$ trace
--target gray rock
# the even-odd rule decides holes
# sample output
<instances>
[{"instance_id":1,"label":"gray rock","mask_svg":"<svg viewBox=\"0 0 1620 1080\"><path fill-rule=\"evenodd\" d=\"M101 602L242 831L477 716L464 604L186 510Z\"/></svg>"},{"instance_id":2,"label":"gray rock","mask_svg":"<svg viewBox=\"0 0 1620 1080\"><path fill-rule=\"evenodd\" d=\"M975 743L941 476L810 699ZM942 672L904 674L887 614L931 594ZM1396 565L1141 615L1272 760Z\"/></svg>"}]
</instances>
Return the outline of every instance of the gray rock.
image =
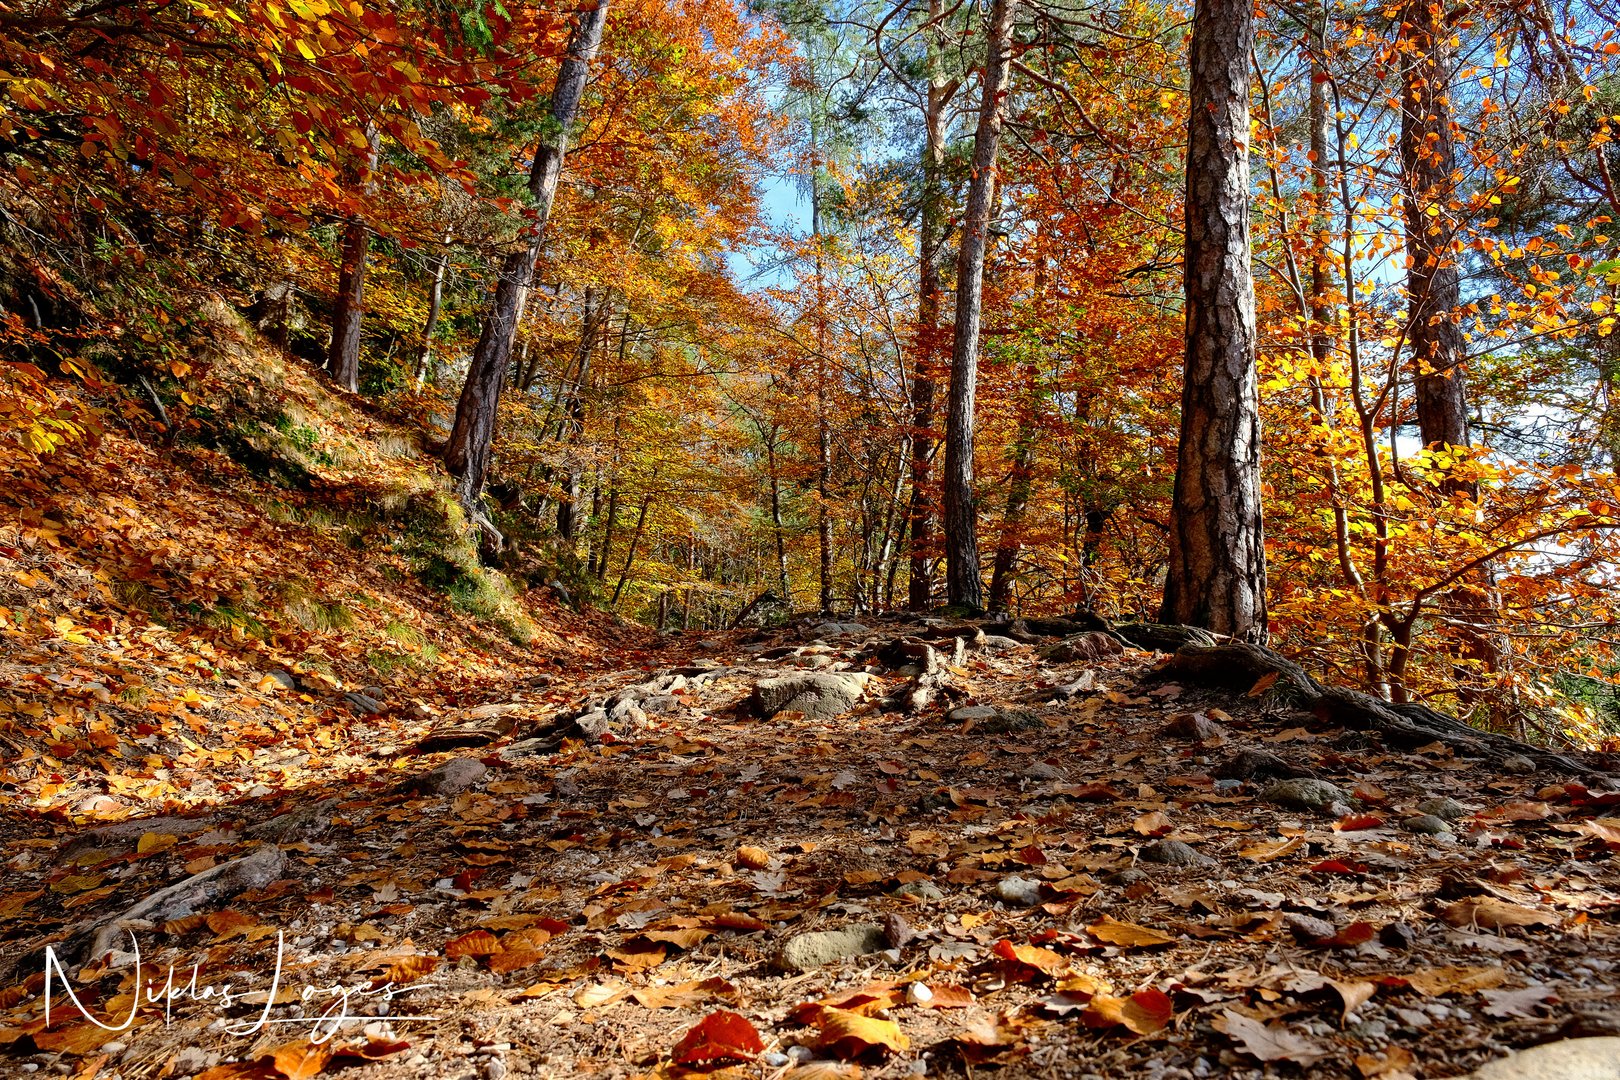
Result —
<instances>
[{"instance_id":1,"label":"gray rock","mask_svg":"<svg viewBox=\"0 0 1620 1080\"><path fill-rule=\"evenodd\" d=\"M1325 919L1298 912L1289 912L1284 915L1284 922L1298 939L1307 942L1313 942L1331 938L1337 931L1337 927L1331 922Z\"/></svg>"},{"instance_id":2,"label":"gray rock","mask_svg":"<svg viewBox=\"0 0 1620 1080\"><path fill-rule=\"evenodd\" d=\"M283 689L295 691L299 689L299 683L295 676L285 670L277 669L267 673L268 677L274 679Z\"/></svg>"},{"instance_id":3,"label":"gray rock","mask_svg":"<svg viewBox=\"0 0 1620 1080\"><path fill-rule=\"evenodd\" d=\"M1144 871L1135 867L1127 867L1107 875L1102 879L1105 884L1121 887L1128 887L1149 880L1149 875Z\"/></svg>"},{"instance_id":4,"label":"gray rock","mask_svg":"<svg viewBox=\"0 0 1620 1080\"><path fill-rule=\"evenodd\" d=\"M1048 781L1061 779L1064 774L1060 769L1044 761L1038 761L1032 763L1022 770L1020 775L1025 778L1041 781Z\"/></svg>"},{"instance_id":5,"label":"gray rock","mask_svg":"<svg viewBox=\"0 0 1620 1080\"><path fill-rule=\"evenodd\" d=\"M600 739L611 731L611 719L608 713L601 709L594 709L577 718L574 722L579 731L587 737L594 739Z\"/></svg>"},{"instance_id":6,"label":"gray rock","mask_svg":"<svg viewBox=\"0 0 1620 1080\"><path fill-rule=\"evenodd\" d=\"M783 970L804 972L847 958L882 951L890 946L884 927L874 924L857 924L842 929L798 934L786 942L775 958L775 965Z\"/></svg>"},{"instance_id":7,"label":"gray rock","mask_svg":"<svg viewBox=\"0 0 1620 1080\"><path fill-rule=\"evenodd\" d=\"M1500 764L1501 771L1510 774L1526 775L1533 773L1538 769L1533 760L1524 755L1516 754L1503 759Z\"/></svg>"},{"instance_id":8,"label":"gray rock","mask_svg":"<svg viewBox=\"0 0 1620 1080\"><path fill-rule=\"evenodd\" d=\"M1417 811L1421 814L1435 816L1447 822L1457 821L1469 815L1470 811L1464 805L1449 797L1442 797L1427 800L1417 806Z\"/></svg>"},{"instance_id":9,"label":"gray rock","mask_svg":"<svg viewBox=\"0 0 1620 1080\"><path fill-rule=\"evenodd\" d=\"M1406 819L1403 823L1403 827L1410 832L1429 835L1436 835L1452 832L1450 824L1445 820L1433 814L1421 814Z\"/></svg>"},{"instance_id":10,"label":"gray rock","mask_svg":"<svg viewBox=\"0 0 1620 1080\"><path fill-rule=\"evenodd\" d=\"M915 898L927 901L936 901L944 899L944 892L931 881L920 880L903 884L894 890L895 895Z\"/></svg>"},{"instance_id":11,"label":"gray rock","mask_svg":"<svg viewBox=\"0 0 1620 1080\"><path fill-rule=\"evenodd\" d=\"M996 886L997 897L1008 904L1029 907L1041 902L1041 883L1037 880L1012 875L1002 879Z\"/></svg>"},{"instance_id":12,"label":"gray rock","mask_svg":"<svg viewBox=\"0 0 1620 1080\"><path fill-rule=\"evenodd\" d=\"M1620 1080L1620 1037L1598 1037L1555 1042L1520 1051L1489 1063L1464 1080Z\"/></svg>"},{"instance_id":13,"label":"gray rock","mask_svg":"<svg viewBox=\"0 0 1620 1080\"><path fill-rule=\"evenodd\" d=\"M1161 729L1162 734L1170 737L1188 739L1202 742L1225 738L1227 734L1225 729L1201 712L1195 712L1176 717Z\"/></svg>"},{"instance_id":14,"label":"gray rock","mask_svg":"<svg viewBox=\"0 0 1620 1080\"><path fill-rule=\"evenodd\" d=\"M186 917L215 903L250 889L262 888L279 878L287 865L286 855L275 844L266 844L248 855L214 866L155 893L119 914L74 937L65 952L70 955L77 954L79 944L88 939L85 957L94 959L126 944L130 938L125 925L142 926Z\"/></svg>"},{"instance_id":15,"label":"gray rock","mask_svg":"<svg viewBox=\"0 0 1620 1080\"><path fill-rule=\"evenodd\" d=\"M245 835L251 838L281 842L287 842L319 835L330 827L338 799L329 798L300 809L279 815L245 830Z\"/></svg>"},{"instance_id":16,"label":"gray rock","mask_svg":"<svg viewBox=\"0 0 1620 1080\"><path fill-rule=\"evenodd\" d=\"M1265 801L1281 805L1305 809L1324 810L1335 804L1347 804L1353 802L1353 797L1333 784L1314 778L1294 778L1273 783L1264 790L1261 796Z\"/></svg>"},{"instance_id":17,"label":"gray rock","mask_svg":"<svg viewBox=\"0 0 1620 1080\"><path fill-rule=\"evenodd\" d=\"M1172 866L1187 867L1215 865L1216 860L1200 852L1183 842L1174 840L1157 840L1143 846L1140 851L1140 858L1147 861Z\"/></svg>"},{"instance_id":18,"label":"gray rock","mask_svg":"<svg viewBox=\"0 0 1620 1080\"><path fill-rule=\"evenodd\" d=\"M411 789L420 793L439 795L459 793L481 780L488 774L489 768L476 758L455 758L416 778L410 785Z\"/></svg>"},{"instance_id":19,"label":"gray rock","mask_svg":"<svg viewBox=\"0 0 1620 1080\"><path fill-rule=\"evenodd\" d=\"M353 712L365 715L375 715L384 711L384 704L376 698L361 692L348 692L343 695L343 699Z\"/></svg>"},{"instance_id":20,"label":"gray rock","mask_svg":"<svg viewBox=\"0 0 1620 1080\"><path fill-rule=\"evenodd\" d=\"M980 644L980 648L992 651L1008 651L1027 647L1022 643L1012 638L996 635L986 635Z\"/></svg>"},{"instance_id":21,"label":"gray rock","mask_svg":"<svg viewBox=\"0 0 1620 1080\"><path fill-rule=\"evenodd\" d=\"M971 720L981 722L996 718L999 714L997 709L991 706L976 705L958 707L947 713L947 720L959 723Z\"/></svg>"},{"instance_id":22,"label":"gray rock","mask_svg":"<svg viewBox=\"0 0 1620 1080\"><path fill-rule=\"evenodd\" d=\"M820 624L813 629L815 634L825 637L850 636L862 635L869 632L869 628L863 624L852 622L844 622L828 621Z\"/></svg>"},{"instance_id":23,"label":"gray rock","mask_svg":"<svg viewBox=\"0 0 1620 1080\"><path fill-rule=\"evenodd\" d=\"M768 719L785 710L796 710L814 719L832 719L850 710L859 699L869 676L859 673L835 673L813 672L760 679L756 684L752 701L753 710L759 716Z\"/></svg>"}]
</instances>

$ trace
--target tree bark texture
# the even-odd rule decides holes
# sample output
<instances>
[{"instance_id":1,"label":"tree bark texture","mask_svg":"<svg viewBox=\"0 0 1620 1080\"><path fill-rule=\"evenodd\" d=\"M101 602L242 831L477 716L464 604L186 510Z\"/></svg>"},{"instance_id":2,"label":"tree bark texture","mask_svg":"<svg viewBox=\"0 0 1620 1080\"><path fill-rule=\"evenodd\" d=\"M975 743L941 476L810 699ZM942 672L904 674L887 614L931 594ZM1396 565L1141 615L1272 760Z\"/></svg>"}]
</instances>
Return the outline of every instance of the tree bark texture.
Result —
<instances>
[{"instance_id":1,"label":"tree bark texture","mask_svg":"<svg viewBox=\"0 0 1620 1080\"><path fill-rule=\"evenodd\" d=\"M943 487L943 519L946 553L948 603L981 607L983 595L976 532L976 508L973 488L976 381L982 310L982 282L996 183L996 165L1006 109L1012 54L1011 43L1018 0L995 0L991 12L981 100L957 266L956 301L951 373L948 392Z\"/></svg>"},{"instance_id":2,"label":"tree bark texture","mask_svg":"<svg viewBox=\"0 0 1620 1080\"><path fill-rule=\"evenodd\" d=\"M1249 80L1254 31L1252 5L1246 0L1197 0L1190 54L1190 108L1185 209L1185 374L1168 568L1162 618L1259 643L1266 637L1265 566L1260 488L1260 433L1256 360L1256 324L1249 231Z\"/></svg>"},{"instance_id":3,"label":"tree bark texture","mask_svg":"<svg viewBox=\"0 0 1620 1080\"><path fill-rule=\"evenodd\" d=\"M456 482L457 493L470 508L481 492L490 467L499 398L511 359L512 349L564 163L570 133L577 118L589 75L589 66L599 48L610 0L596 0L595 6L581 10L559 69L552 98L550 132L540 142L529 176L528 188L536 216L525 244L503 260L492 306L487 316L457 406L455 422L445 452L446 465Z\"/></svg>"},{"instance_id":4,"label":"tree bark texture","mask_svg":"<svg viewBox=\"0 0 1620 1080\"><path fill-rule=\"evenodd\" d=\"M418 354L414 376L415 389L420 390L429 379L431 374L433 341L442 312L443 289L449 258L449 245L450 235L447 231L444 239L445 247L434 262L430 283L428 311L423 331L423 338Z\"/></svg>"},{"instance_id":5,"label":"tree bark texture","mask_svg":"<svg viewBox=\"0 0 1620 1080\"><path fill-rule=\"evenodd\" d=\"M340 246L339 273L327 365L335 380L350 393L358 392L366 265L370 233L365 221L358 216L351 216L345 224ZM368 127L368 150L365 163L355 170L355 182L363 191L371 188L370 174L375 169L379 150L378 133L374 127Z\"/></svg>"},{"instance_id":6,"label":"tree bark texture","mask_svg":"<svg viewBox=\"0 0 1620 1080\"><path fill-rule=\"evenodd\" d=\"M1455 157L1451 125L1449 34L1436 7L1425 0L1415 0L1403 9L1403 103L1400 142L1407 255L1408 331L1416 391L1417 414L1423 443L1463 446L1469 443L1463 333L1452 314L1460 304L1459 273L1451 247L1457 224L1451 206Z\"/></svg>"}]
</instances>

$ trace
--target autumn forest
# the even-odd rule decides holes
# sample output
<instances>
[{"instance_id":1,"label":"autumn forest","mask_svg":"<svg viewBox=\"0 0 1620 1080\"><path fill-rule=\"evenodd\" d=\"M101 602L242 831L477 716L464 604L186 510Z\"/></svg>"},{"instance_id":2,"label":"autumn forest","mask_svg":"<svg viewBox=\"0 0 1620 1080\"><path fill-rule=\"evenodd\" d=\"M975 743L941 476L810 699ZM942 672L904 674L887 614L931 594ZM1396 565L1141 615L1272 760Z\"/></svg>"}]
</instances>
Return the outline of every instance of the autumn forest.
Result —
<instances>
[{"instance_id":1,"label":"autumn forest","mask_svg":"<svg viewBox=\"0 0 1620 1080\"><path fill-rule=\"evenodd\" d=\"M909 838L912 866L823 868L830 892L792 883L825 841L692 831L756 905L679 907L684 923L649 922L654 908L561 909L571 893L498 869L507 849L463 845L478 870L377 871L344 918L352 947L403 948L387 925L442 876L440 894L489 908L442 958L460 975L547 976L501 1006L549 1008L571 1034L545 1075L1011 1067L1007 1075L1081 1075L1031 1045L1075 1022L1113 1058L1103 1075L1211 1076L1151 1071L1132 1048L1182 1032L1209 1066L1300 1072L1337 1054L1347 1077L1453 1076L1508 1047L1550 1041L1558 998L1516 998L1442 1063L1435 1030L1329 1051L1365 1004L1525 992L1512 967L1422 983L1369 972L1415 946L1349 892L1262 929L1196 897L1208 934L1094 906L1141 860L1259 874L1388 869L1339 839L1389 826L1380 857L1405 861L1427 837L1599 863L1620 849L1620 8L1605 0L0 0L0 834L17 873L41 875L0 895L0 947L107 953L112 924L192 933L207 903L124 911L124 923L81 920L126 904L126 873L45 863L50 827L125 829L130 870L289 905L306 821L253 831L460 752L395 792L509 842L516 820L601 794L602 815L545 832L560 881L568 858L682 833L643 784L697 761L829 757L772 797ZM951 915L947 939L913 929L904 919L841 957L928 954L912 972L791 1014L822 1041L773 1042L732 969L699 967L699 949L798 923L794 887L821 896L901 896L917 926L983 877L986 903L1053 918L1045 937ZM1324 984L1108 975L1078 958L1280 936L1312 955L1365 963ZM309 1076L412 1054L392 1031L290 1065L279 1050L115 1049L94 1067L123 1075ZM1131 864L1087 862L1055 809L1000 816L988 739L1010 737L1009 800L1032 792L1125 814ZM1614 895L1582 906L1537 876L1379 893L1378 905L1485 897L1611 936ZM93 1075L94 1037L29 1026L38 984L0 963L0 1048ZM1326 814L1271 846L1226 817L1196 825L1181 790ZM952 1033L890 1023L940 994L1055 993ZM1410 756L1504 787L1415 815ZM956 826L993 815L1003 863L900 821L939 797ZM1438 917L1457 934L1537 934L1553 924L1477 906ZM574 1018L681 1016L642 1031L641 1051L594 1044ZM223 806L286 798L284 814L220 841ZM1359 785L1291 800L1276 787L1358 772ZM1169 723L1123 759L1107 724ZM395 828L383 803L335 813L360 833ZM744 780L682 781L676 800L757 790ZM886 715L919 725L912 749L872 744ZM1337 994L1318 1032L1278 1003ZM710 856L651 852L669 883ZM1547 1038L1490 1034L1495 1022L1549 1024ZM1094 749L1117 773L1064 773Z\"/></svg>"}]
</instances>

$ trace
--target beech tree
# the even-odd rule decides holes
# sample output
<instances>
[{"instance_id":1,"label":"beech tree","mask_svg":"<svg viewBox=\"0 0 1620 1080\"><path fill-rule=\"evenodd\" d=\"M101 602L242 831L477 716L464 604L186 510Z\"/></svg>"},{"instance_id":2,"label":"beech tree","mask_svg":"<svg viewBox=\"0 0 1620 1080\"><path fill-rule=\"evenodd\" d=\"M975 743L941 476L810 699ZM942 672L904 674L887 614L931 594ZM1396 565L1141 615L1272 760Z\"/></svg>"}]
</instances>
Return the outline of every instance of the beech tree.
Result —
<instances>
[{"instance_id":1,"label":"beech tree","mask_svg":"<svg viewBox=\"0 0 1620 1080\"><path fill-rule=\"evenodd\" d=\"M1255 307L1249 231L1250 66L1254 40L1253 9L1248 0L1197 0L1189 58L1190 93L1184 222L1185 370L1167 574L1162 609L1163 620L1197 626L1246 640L1263 641L1267 634L1265 561L1260 490L1260 440Z\"/></svg>"},{"instance_id":2,"label":"beech tree","mask_svg":"<svg viewBox=\"0 0 1620 1080\"><path fill-rule=\"evenodd\" d=\"M511 361L512 349L538 259L572 131L588 80L590 65L600 46L610 0L596 0L595 6L581 9L557 75L550 110L551 124L541 140L530 171L527 189L533 204L534 218L526 243L503 260L494 297L458 401L453 429L444 453L445 463L455 480L458 495L470 510L475 508L490 467L499 399Z\"/></svg>"}]
</instances>

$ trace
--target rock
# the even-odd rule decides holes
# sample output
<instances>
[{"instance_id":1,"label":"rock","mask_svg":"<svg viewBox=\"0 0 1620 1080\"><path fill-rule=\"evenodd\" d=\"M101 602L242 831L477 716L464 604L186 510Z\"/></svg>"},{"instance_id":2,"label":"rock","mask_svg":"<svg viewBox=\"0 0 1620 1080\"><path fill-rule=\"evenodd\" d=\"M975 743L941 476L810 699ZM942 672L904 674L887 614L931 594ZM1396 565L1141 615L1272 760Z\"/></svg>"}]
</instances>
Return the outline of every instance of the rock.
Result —
<instances>
[{"instance_id":1,"label":"rock","mask_svg":"<svg viewBox=\"0 0 1620 1080\"><path fill-rule=\"evenodd\" d=\"M1517 1052L1489 1063L1470 1075L1464 1080L1620 1080L1620 1037L1600 1037L1568 1040L1546 1044Z\"/></svg>"},{"instance_id":2,"label":"rock","mask_svg":"<svg viewBox=\"0 0 1620 1080\"><path fill-rule=\"evenodd\" d=\"M813 629L816 636L827 637L856 636L865 634L869 632L869 628L861 623L828 621L820 624Z\"/></svg>"},{"instance_id":3,"label":"rock","mask_svg":"<svg viewBox=\"0 0 1620 1080\"><path fill-rule=\"evenodd\" d=\"M1379 941L1390 948L1407 949L1412 947L1416 940L1416 932L1406 923L1397 921L1385 925L1379 932Z\"/></svg>"},{"instance_id":4,"label":"rock","mask_svg":"<svg viewBox=\"0 0 1620 1080\"><path fill-rule=\"evenodd\" d=\"M1500 763L1500 768L1504 773L1522 775L1534 773L1537 769L1535 762L1524 755L1516 754L1503 759Z\"/></svg>"},{"instance_id":5,"label":"rock","mask_svg":"<svg viewBox=\"0 0 1620 1080\"><path fill-rule=\"evenodd\" d=\"M888 937L883 927L875 924L857 924L842 929L802 933L790 938L778 953L774 962L782 970L804 972L850 957L879 952L889 947Z\"/></svg>"},{"instance_id":6,"label":"rock","mask_svg":"<svg viewBox=\"0 0 1620 1080\"><path fill-rule=\"evenodd\" d=\"M343 694L343 701L356 713L366 715L375 715L383 712L385 707L381 701L365 693L352 691Z\"/></svg>"},{"instance_id":7,"label":"rock","mask_svg":"<svg viewBox=\"0 0 1620 1080\"><path fill-rule=\"evenodd\" d=\"M1334 804L1347 804L1353 802L1353 797L1331 783L1314 778L1296 778L1279 781L1268 786L1260 795L1264 801L1297 808L1319 810L1327 809Z\"/></svg>"},{"instance_id":8,"label":"rock","mask_svg":"<svg viewBox=\"0 0 1620 1080\"><path fill-rule=\"evenodd\" d=\"M1430 799L1418 805L1416 809L1420 814L1435 816L1447 822L1455 822L1469 815L1470 811L1464 805L1449 797L1442 797Z\"/></svg>"},{"instance_id":9,"label":"rock","mask_svg":"<svg viewBox=\"0 0 1620 1080\"><path fill-rule=\"evenodd\" d=\"M916 932L902 915L894 912L889 912L884 917L884 932L891 951L897 951L916 938Z\"/></svg>"},{"instance_id":10,"label":"rock","mask_svg":"<svg viewBox=\"0 0 1620 1080\"><path fill-rule=\"evenodd\" d=\"M1102 879L1105 884L1121 887L1127 887L1149 880L1149 875L1144 871L1135 867L1127 867L1107 875Z\"/></svg>"},{"instance_id":11,"label":"rock","mask_svg":"<svg viewBox=\"0 0 1620 1080\"><path fill-rule=\"evenodd\" d=\"M1187 739L1203 742L1225 738L1227 734L1225 729L1201 712L1195 712L1175 717L1161 729L1161 734L1171 737Z\"/></svg>"},{"instance_id":12,"label":"rock","mask_svg":"<svg viewBox=\"0 0 1620 1080\"><path fill-rule=\"evenodd\" d=\"M1040 781L1050 781L1062 779L1064 775L1061 770L1047 762L1041 761L1036 761L1024 768L1019 775L1024 778Z\"/></svg>"},{"instance_id":13,"label":"rock","mask_svg":"<svg viewBox=\"0 0 1620 1080\"><path fill-rule=\"evenodd\" d=\"M295 676L285 670L277 669L267 673L268 677L276 681L283 689L295 691L299 689L299 683Z\"/></svg>"},{"instance_id":14,"label":"rock","mask_svg":"<svg viewBox=\"0 0 1620 1080\"><path fill-rule=\"evenodd\" d=\"M927 901L936 901L945 899L943 891L931 881L922 880L904 883L894 891L895 895Z\"/></svg>"},{"instance_id":15,"label":"rock","mask_svg":"<svg viewBox=\"0 0 1620 1080\"><path fill-rule=\"evenodd\" d=\"M589 711L574 720L574 727L587 738L598 740L611 733L611 720L607 712L599 708Z\"/></svg>"},{"instance_id":16,"label":"rock","mask_svg":"<svg viewBox=\"0 0 1620 1080\"><path fill-rule=\"evenodd\" d=\"M476 758L465 757L453 759L408 782L408 790L422 794L437 795L454 794L465 790L484 778L489 772L489 768Z\"/></svg>"},{"instance_id":17,"label":"rock","mask_svg":"<svg viewBox=\"0 0 1620 1080\"><path fill-rule=\"evenodd\" d=\"M991 651L1009 651L1024 648L1025 644L1008 637L997 635L985 635L979 643L979 648Z\"/></svg>"},{"instance_id":18,"label":"rock","mask_svg":"<svg viewBox=\"0 0 1620 1080\"><path fill-rule=\"evenodd\" d=\"M1315 775L1310 769L1294 765L1270 752L1254 749L1244 749L1217 768L1214 775L1221 778L1246 780L1260 778L1279 778L1284 779L1307 778Z\"/></svg>"},{"instance_id":19,"label":"rock","mask_svg":"<svg viewBox=\"0 0 1620 1080\"><path fill-rule=\"evenodd\" d=\"M1403 827L1410 832L1428 835L1438 835L1452 832L1449 822L1433 814L1421 814L1406 819L1403 823Z\"/></svg>"},{"instance_id":20,"label":"rock","mask_svg":"<svg viewBox=\"0 0 1620 1080\"><path fill-rule=\"evenodd\" d=\"M998 898L1009 904L1026 907L1033 906L1041 902L1041 883L1037 880L1012 875L1002 879L997 885L996 892Z\"/></svg>"},{"instance_id":21,"label":"rock","mask_svg":"<svg viewBox=\"0 0 1620 1080\"><path fill-rule=\"evenodd\" d=\"M1172 866L1186 867L1215 865L1216 860L1200 852L1183 842L1174 840L1157 840L1143 846L1140 850L1139 857L1146 861Z\"/></svg>"},{"instance_id":22,"label":"rock","mask_svg":"<svg viewBox=\"0 0 1620 1080\"><path fill-rule=\"evenodd\" d=\"M753 712L763 718L768 719L785 710L796 710L814 719L832 719L850 710L859 699L869 676L858 673L835 673L813 672L760 679L756 684L752 700Z\"/></svg>"},{"instance_id":23,"label":"rock","mask_svg":"<svg viewBox=\"0 0 1620 1080\"><path fill-rule=\"evenodd\" d=\"M171 1075L180 1076L190 1076L211 1068L214 1062L218 1060L218 1054L212 1055L198 1047L186 1047L177 1053L171 1063Z\"/></svg>"},{"instance_id":24,"label":"rock","mask_svg":"<svg viewBox=\"0 0 1620 1080\"><path fill-rule=\"evenodd\" d=\"M1031 711L1020 709L997 710L997 715L987 720L981 721L974 726L973 731L985 735L998 735L1026 731L1044 730L1046 725L1038 715Z\"/></svg>"},{"instance_id":25,"label":"rock","mask_svg":"<svg viewBox=\"0 0 1620 1080\"><path fill-rule=\"evenodd\" d=\"M946 719L952 722L959 723L970 721L982 722L994 719L1000 714L996 708L989 706L975 705L958 707L947 713Z\"/></svg>"},{"instance_id":26,"label":"rock","mask_svg":"<svg viewBox=\"0 0 1620 1080\"><path fill-rule=\"evenodd\" d=\"M1231 778L1223 778L1215 781L1213 787L1215 793L1223 795L1233 795L1240 791L1244 785L1243 780Z\"/></svg>"},{"instance_id":27,"label":"rock","mask_svg":"<svg viewBox=\"0 0 1620 1080\"><path fill-rule=\"evenodd\" d=\"M245 830L245 835L251 838L272 841L280 843L319 835L330 827L338 799L329 798L300 809L279 815Z\"/></svg>"},{"instance_id":28,"label":"rock","mask_svg":"<svg viewBox=\"0 0 1620 1080\"><path fill-rule=\"evenodd\" d=\"M1298 939L1304 942L1316 942L1331 938L1337 933L1337 927L1331 922L1325 919L1297 912L1291 912L1284 915L1283 921Z\"/></svg>"}]
</instances>

